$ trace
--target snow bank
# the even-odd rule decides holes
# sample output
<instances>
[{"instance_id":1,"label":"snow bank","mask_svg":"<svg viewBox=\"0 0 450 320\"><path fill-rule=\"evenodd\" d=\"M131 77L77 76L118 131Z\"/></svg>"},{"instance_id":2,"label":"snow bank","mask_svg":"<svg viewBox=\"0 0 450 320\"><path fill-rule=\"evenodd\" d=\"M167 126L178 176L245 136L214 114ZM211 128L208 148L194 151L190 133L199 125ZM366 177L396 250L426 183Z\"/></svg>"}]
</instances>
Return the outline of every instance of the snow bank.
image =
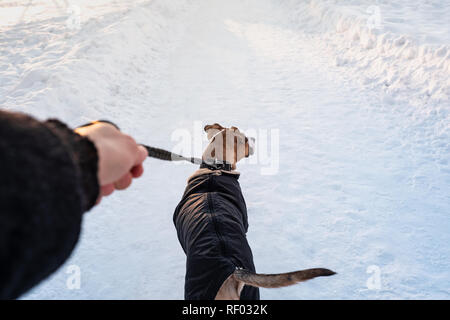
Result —
<instances>
[{"instance_id":1,"label":"snow bank","mask_svg":"<svg viewBox=\"0 0 450 320\"><path fill-rule=\"evenodd\" d=\"M176 41L183 33L183 15L189 0L178 0L168 3L161 0L128 2L119 0L113 4L102 0L92 3L85 1L77 2L78 12L75 17L72 9L55 8L50 2L38 2L29 8L24 4L14 11L25 13L25 18L13 26L6 24L0 34L0 70L2 74L0 81L0 104L2 108L31 112L40 118L55 117L66 119L72 126L110 114L112 120L115 115L113 110L123 105L145 105L146 101L139 101L139 92L153 90L157 79L166 67L163 61ZM8 10L1 14L8 16ZM124 119L125 126L129 123ZM36 12L31 15L26 12Z\"/></svg>"},{"instance_id":2,"label":"snow bank","mask_svg":"<svg viewBox=\"0 0 450 320\"><path fill-rule=\"evenodd\" d=\"M313 0L309 2L292 0L284 3L292 13L292 20L299 29L306 30L312 35L320 34L319 40L322 44L323 54L328 54L335 65L343 67L342 71L359 80L364 87L379 88L394 98L406 98L413 104L422 105L429 102L438 103L447 102L450 95L450 59L449 30L450 3L438 1L428 1L424 4L420 1L380 1L374 5L373 1L349 1L343 2Z\"/></svg>"}]
</instances>

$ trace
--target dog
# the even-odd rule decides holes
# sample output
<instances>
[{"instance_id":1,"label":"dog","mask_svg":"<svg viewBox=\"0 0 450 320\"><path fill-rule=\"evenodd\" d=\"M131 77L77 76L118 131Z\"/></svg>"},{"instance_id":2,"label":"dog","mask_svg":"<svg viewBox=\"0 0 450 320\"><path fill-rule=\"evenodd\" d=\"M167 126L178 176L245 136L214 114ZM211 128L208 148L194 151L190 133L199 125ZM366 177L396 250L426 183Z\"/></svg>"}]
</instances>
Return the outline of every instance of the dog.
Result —
<instances>
[{"instance_id":1,"label":"dog","mask_svg":"<svg viewBox=\"0 0 450 320\"><path fill-rule=\"evenodd\" d=\"M253 154L255 139L247 137L235 127L226 128L217 123L203 127L210 142L202 155L202 163L199 169L190 177L182 199L175 210L173 218L179 241L186 255L185 300L240 300L259 300L259 287L268 288L277 288L291 285L317 277L334 275L336 272L323 268L316 268L277 274L260 274L256 273L251 250L246 238L248 227L248 220L246 206L238 181L240 173L236 171L236 165L240 160Z\"/></svg>"}]
</instances>

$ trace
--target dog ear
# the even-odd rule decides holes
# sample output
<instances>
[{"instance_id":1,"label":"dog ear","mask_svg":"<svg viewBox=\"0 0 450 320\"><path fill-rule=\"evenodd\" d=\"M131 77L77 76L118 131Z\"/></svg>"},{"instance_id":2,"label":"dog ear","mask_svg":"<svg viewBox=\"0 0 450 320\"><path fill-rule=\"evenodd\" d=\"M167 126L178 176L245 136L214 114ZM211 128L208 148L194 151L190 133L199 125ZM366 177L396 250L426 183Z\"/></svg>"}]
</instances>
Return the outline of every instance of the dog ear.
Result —
<instances>
[{"instance_id":1,"label":"dog ear","mask_svg":"<svg viewBox=\"0 0 450 320\"><path fill-rule=\"evenodd\" d=\"M224 127L217 123L212 124L214 125L207 125L204 127L204 131L208 134L207 135L208 140L210 140L215 134L224 129L225 129Z\"/></svg>"},{"instance_id":2,"label":"dog ear","mask_svg":"<svg viewBox=\"0 0 450 320\"><path fill-rule=\"evenodd\" d=\"M220 130L226 129L224 127L217 123L212 124L214 125L207 125L204 127L204 131L206 132L211 129L215 129Z\"/></svg>"}]
</instances>

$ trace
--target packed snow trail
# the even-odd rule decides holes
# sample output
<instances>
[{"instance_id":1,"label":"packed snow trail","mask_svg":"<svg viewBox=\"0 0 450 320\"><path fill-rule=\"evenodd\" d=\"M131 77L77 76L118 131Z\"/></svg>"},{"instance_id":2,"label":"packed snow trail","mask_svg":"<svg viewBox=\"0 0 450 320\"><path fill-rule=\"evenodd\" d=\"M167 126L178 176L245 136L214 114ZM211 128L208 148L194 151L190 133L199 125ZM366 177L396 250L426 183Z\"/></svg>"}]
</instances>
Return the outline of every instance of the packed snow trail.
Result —
<instances>
[{"instance_id":1,"label":"packed snow trail","mask_svg":"<svg viewBox=\"0 0 450 320\"><path fill-rule=\"evenodd\" d=\"M44 58L36 57L27 61L33 66L16 79L12 73L3 76L5 93L0 100L8 109L28 111L42 118L56 115L75 126L90 118L108 118L143 143L169 149L173 147L172 134L181 128L193 134L195 124L219 123L249 129L279 129L279 168L275 175L262 175L260 170L268 165L245 163L239 166L241 186L247 202L250 226L248 236L254 254L256 270L265 274L314 267L325 267L339 272L337 276L315 280L286 288L261 290L262 299L449 298L450 277L449 273L450 183L448 128L438 115L419 122L406 101L397 101L375 89L364 89L356 76L349 81L338 66L329 67L329 52L325 53L317 38L291 24L289 8L276 1L174 1L172 5L157 0L136 4L135 8L118 10L86 22L78 32L56 39ZM145 163L146 174L128 191L115 194L85 216L82 238L73 256L53 277L31 292L26 298L91 299L183 299L185 257L178 243L172 220L173 211L182 195L187 178L196 168L189 164L178 165L150 159ZM72 264L81 270L81 287L70 291L67 284ZM27 67L20 62L27 59L26 49L15 54L17 70ZM13 39L16 32L27 32L25 25L13 28L5 35ZM60 22L56 19L37 24L42 30ZM381 282L378 287L373 279L378 276ZM270 140L259 133L257 139Z\"/></svg>"}]
</instances>

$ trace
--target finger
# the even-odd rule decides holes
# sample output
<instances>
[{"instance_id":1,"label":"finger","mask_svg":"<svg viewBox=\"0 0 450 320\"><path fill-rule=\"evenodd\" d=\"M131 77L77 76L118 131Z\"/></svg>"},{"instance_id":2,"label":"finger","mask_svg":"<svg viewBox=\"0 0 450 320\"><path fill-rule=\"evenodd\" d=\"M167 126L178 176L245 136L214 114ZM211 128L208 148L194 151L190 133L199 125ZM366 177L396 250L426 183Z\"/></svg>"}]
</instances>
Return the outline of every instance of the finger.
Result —
<instances>
[{"instance_id":1,"label":"finger","mask_svg":"<svg viewBox=\"0 0 450 320\"><path fill-rule=\"evenodd\" d=\"M134 166L131 170L130 172L133 178L137 178L141 176L143 174L144 170L143 166L141 163L140 165Z\"/></svg>"},{"instance_id":2,"label":"finger","mask_svg":"<svg viewBox=\"0 0 450 320\"><path fill-rule=\"evenodd\" d=\"M107 184L109 185L102 186L101 189L101 195L104 196L108 196L114 192L115 188L114 184Z\"/></svg>"},{"instance_id":3,"label":"finger","mask_svg":"<svg viewBox=\"0 0 450 320\"><path fill-rule=\"evenodd\" d=\"M143 163L146 159L148 156L148 152L146 148L141 145L138 145L138 148L134 165L138 165Z\"/></svg>"},{"instance_id":4,"label":"finger","mask_svg":"<svg viewBox=\"0 0 450 320\"><path fill-rule=\"evenodd\" d=\"M132 177L131 173L127 173L120 179L116 182L114 183L115 189L120 190L126 189L127 188L131 185L132 181Z\"/></svg>"}]
</instances>

